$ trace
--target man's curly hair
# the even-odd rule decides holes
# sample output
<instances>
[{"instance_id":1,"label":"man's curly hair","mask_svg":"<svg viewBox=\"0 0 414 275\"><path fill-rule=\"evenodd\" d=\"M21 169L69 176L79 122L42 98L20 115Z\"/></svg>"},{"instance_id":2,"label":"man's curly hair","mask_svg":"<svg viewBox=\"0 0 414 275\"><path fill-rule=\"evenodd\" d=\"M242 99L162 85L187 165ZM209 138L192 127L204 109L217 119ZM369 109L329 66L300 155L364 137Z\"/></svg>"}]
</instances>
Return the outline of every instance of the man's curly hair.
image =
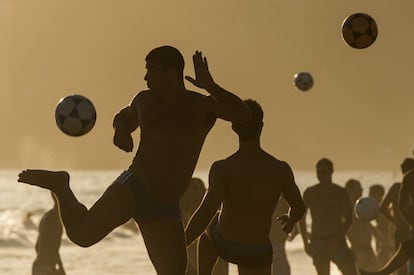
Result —
<instances>
[{"instance_id":1,"label":"man's curly hair","mask_svg":"<svg viewBox=\"0 0 414 275\"><path fill-rule=\"evenodd\" d=\"M262 130L263 124L263 110L259 103L252 99L243 100L244 102L250 110L251 116L249 120L243 123L233 123L232 127L235 132L239 135L240 139L246 141L251 140L260 136Z\"/></svg>"}]
</instances>

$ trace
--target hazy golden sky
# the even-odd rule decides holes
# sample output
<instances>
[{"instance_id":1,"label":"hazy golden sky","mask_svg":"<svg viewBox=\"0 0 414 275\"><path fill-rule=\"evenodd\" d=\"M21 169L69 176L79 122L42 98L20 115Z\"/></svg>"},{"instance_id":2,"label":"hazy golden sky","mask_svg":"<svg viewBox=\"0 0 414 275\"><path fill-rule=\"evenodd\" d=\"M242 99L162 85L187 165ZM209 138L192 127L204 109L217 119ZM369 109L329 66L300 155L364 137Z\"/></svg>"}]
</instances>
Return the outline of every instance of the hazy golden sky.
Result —
<instances>
[{"instance_id":1,"label":"hazy golden sky","mask_svg":"<svg viewBox=\"0 0 414 275\"><path fill-rule=\"evenodd\" d=\"M397 169L402 159L410 155L414 145L413 113L414 23L414 1L356 0L339 1L335 0L181 0L175 1L145 0L71 0L0 0L0 32L2 37L0 45L1 102L0 115L3 124L0 163L2 168L91 169L123 168L128 165L134 155L124 153L112 145L112 116L130 101L136 92L146 88L143 78L145 71L144 58L148 51L157 46L168 44L180 48L186 60L185 74L194 75L191 54L199 49L207 56L211 72L217 83L244 98L254 98L263 106L265 113L265 125L262 137L262 147L277 157L287 161L296 169L312 169L319 158L328 157L333 160L337 169ZM77 93L89 97L94 103L99 116L94 129L85 136L76 138L68 137L59 131L54 122L54 109L59 99L71 93ZM346 17L357 12L369 13L377 22L380 33L376 42L368 49L357 50L348 46L341 38L341 24ZM237 149L237 137L232 133L229 123L218 122L208 137L201 153L198 168L209 168L212 161L226 157ZM315 86L306 94L293 88L293 75L300 71L309 71L315 79ZM198 90L188 82L186 88Z\"/></svg>"}]
</instances>

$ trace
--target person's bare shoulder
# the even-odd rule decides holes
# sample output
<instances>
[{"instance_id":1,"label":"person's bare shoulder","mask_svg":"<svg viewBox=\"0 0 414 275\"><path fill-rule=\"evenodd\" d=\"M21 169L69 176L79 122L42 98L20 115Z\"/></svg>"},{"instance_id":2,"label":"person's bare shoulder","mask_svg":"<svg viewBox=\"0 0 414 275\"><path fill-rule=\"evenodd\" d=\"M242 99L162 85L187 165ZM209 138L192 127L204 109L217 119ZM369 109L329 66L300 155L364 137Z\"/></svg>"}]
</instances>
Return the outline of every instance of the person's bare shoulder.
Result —
<instances>
[{"instance_id":1,"label":"person's bare shoulder","mask_svg":"<svg viewBox=\"0 0 414 275\"><path fill-rule=\"evenodd\" d=\"M292 168L291 167L286 161L280 160L270 155L270 162L272 163L273 169L276 175L276 177L283 181L286 184L296 183L295 182Z\"/></svg>"},{"instance_id":2,"label":"person's bare shoulder","mask_svg":"<svg viewBox=\"0 0 414 275\"><path fill-rule=\"evenodd\" d=\"M286 161L280 160L274 157L273 157L276 168L280 171L284 173L290 174L292 172L292 168L291 167Z\"/></svg>"},{"instance_id":3,"label":"person's bare shoulder","mask_svg":"<svg viewBox=\"0 0 414 275\"><path fill-rule=\"evenodd\" d=\"M401 183L399 182L394 182L391 186L388 191L388 193L395 192L399 190L401 186Z\"/></svg>"},{"instance_id":4,"label":"person's bare shoulder","mask_svg":"<svg viewBox=\"0 0 414 275\"><path fill-rule=\"evenodd\" d=\"M229 169L224 168L229 164L227 159L223 159L225 160L218 160L214 162L213 163L210 168L209 173L209 185L211 188L211 184L214 183L222 182L223 173L225 173L225 171L229 171Z\"/></svg>"},{"instance_id":5,"label":"person's bare shoulder","mask_svg":"<svg viewBox=\"0 0 414 275\"><path fill-rule=\"evenodd\" d=\"M414 170L411 170L409 171L404 174L403 181L404 184L414 185Z\"/></svg>"},{"instance_id":6,"label":"person's bare shoulder","mask_svg":"<svg viewBox=\"0 0 414 275\"><path fill-rule=\"evenodd\" d=\"M338 197L338 199L344 199L342 198L348 199L349 197L348 191L342 186L335 183L333 183L332 186L332 190L329 192L331 196L336 197Z\"/></svg>"},{"instance_id":7,"label":"person's bare shoulder","mask_svg":"<svg viewBox=\"0 0 414 275\"><path fill-rule=\"evenodd\" d=\"M151 92L148 90L145 90L138 92L134 97L131 103L131 106L137 107L140 102L151 96Z\"/></svg>"},{"instance_id":8,"label":"person's bare shoulder","mask_svg":"<svg viewBox=\"0 0 414 275\"><path fill-rule=\"evenodd\" d=\"M304 193L304 197L306 193L307 196L309 196L315 193L316 192L317 192L319 185L320 184L316 184L309 186L305 188Z\"/></svg>"}]
</instances>

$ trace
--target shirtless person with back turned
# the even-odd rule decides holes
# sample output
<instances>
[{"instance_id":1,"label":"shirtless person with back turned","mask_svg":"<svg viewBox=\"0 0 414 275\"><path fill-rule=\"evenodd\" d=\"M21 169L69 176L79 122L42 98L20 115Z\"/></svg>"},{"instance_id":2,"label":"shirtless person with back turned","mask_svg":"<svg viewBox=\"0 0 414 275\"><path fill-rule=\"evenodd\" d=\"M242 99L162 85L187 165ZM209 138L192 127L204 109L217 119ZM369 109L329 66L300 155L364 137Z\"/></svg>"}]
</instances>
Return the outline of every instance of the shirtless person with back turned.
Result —
<instances>
[{"instance_id":1,"label":"shirtless person with back turned","mask_svg":"<svg viewBox=\"0 0 414 275\"><path fill-rule=\"evenodd\" d=\"M53 193L51 193L54 205L52 209L48 210L42 217L39 223L39 234L35 244L36 258L32 266L32 275L64 275L66 274L62 263L59 251L61 245L63 230L60 218L56 199Z\"/></svg>"},{"instance_id":2,"label":"shirtless person with back turned","mask_svg":"<svg viewBox=\"0 0 414 275\"><path fill-rule=\"evenodd\" d=\"M401 188L399 192L398 202L398 206L399 210L410 226L414 229L414 214L413 210L414 194L414 159L410 158L406 158L401 165L401 167L403 174L403 179ZM382 275L389 274L397 270L402 266L406 264L409 259L414 259L414 239L410 239L403 242L396 252L386 265L379 270L378 271L370 272L360 269L360 273L363 275Z\"/></svg>"},{"instance_id":3,"label":"shirtless person with back turned","mask_svg":"<svg viewBox=\"0 0 414 275\"><path fill-rule=\"evenodd\" d=\"M311 231L309 240L306 224L306 215L300 222L300 229L303 240L306 253L311 256L318 275L326 275L330 274L330 262L333 261L344 275L355 275L357 271L352 253L347 245L345 235L352 222L353 211L350 198L345 188L332 182L333 164L329 159L323 158L317 162L316 168L317 176L319 183L307 188L304 192L303 197L305 202L306 208L310 210L311 218Z\"/></svg>"},{"instance_id":4,"label":"shirtless person with back turned","mask_svg":"<svg viewBox=\"0 0 414 275\"><path fill-rule=\"evenodd\" d=\"M279 217L284 231L288 234L304 213L304 204L290 167L286 162L278 160L263 150L260 146L260 136L263 124L263 112L259 104L252 100L245 100L246 104L250 108L252 115L251 120L244 123L232 123L232 129L239 135L239 150L227 158L213 163L209 175L209 187L207 193L198 209L191 219L186 229L187 245L191 245L201 234L200 243L206 248L203 255L199 256L199 275L210 274L219 256L223 259L238 265L239 274L270 274L272 259L272 247L269 236L273 212L282 193L291 208L288 213ZM222 209L218 219L213 218L222 204ZM205 231L210 222L210 226L205 234Z\"/></svg>"},{"instance_id":5,"label":"shirtless person with back turned","mask_svg":"<svg viewBox=\"0 0 414 275\"><path fill-rule=\"evenodd\" d=\"M123 172L107 189L89 210L77 200L69 186L69 175L66 171L25 170L19 174L18 181L49 189L57 195L61 217L68 236L73 242L83 247L88 247L98 242L118 226L126 222L132 217L138 222L150 258L158 274L184 275L186 266L186 248L182 221L180 215L179 202L182 195L190 181L206 136L218 118L234 122L245 122L250 116L248 108L240 98L218 86L214 81L209 71L206 60L198 50L193 57L195 72L195 79L188 76L184 77L196 86L206 90L211 96L206 96L186 89L183 80L184 59L178 50L169 46L162 46L151 51L146 58L146 66L147 72L144 79L149 89L138 93L129 105L114 116L114 144L122 150L132 153L133 141L131 133L140 127L140 143L136 154L128 170Z\"/></svg>"}]
</instances>

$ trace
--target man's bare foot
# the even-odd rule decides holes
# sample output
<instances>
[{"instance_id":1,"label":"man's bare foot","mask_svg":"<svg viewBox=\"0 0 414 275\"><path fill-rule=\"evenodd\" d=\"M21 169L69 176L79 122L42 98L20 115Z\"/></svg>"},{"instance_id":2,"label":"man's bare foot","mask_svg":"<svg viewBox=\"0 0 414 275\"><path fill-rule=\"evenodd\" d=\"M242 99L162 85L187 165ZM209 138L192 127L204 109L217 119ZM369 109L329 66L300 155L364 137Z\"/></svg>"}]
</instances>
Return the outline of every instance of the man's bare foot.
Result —
<instances>
[{"instance_id":1,"label":"man's bare foot","mask_svg":"<svg viewBox=\"0 0 414 275\"><path fill-rule=\"evenodd\" d=\"M39 170L35 170L27 169L18 174L18 182L26 183L32 185L38 186L52 191L53 192L57 193L69 187L69 181L70 175L65 171L57 171Z\"/></svg>"}]
</instances>

